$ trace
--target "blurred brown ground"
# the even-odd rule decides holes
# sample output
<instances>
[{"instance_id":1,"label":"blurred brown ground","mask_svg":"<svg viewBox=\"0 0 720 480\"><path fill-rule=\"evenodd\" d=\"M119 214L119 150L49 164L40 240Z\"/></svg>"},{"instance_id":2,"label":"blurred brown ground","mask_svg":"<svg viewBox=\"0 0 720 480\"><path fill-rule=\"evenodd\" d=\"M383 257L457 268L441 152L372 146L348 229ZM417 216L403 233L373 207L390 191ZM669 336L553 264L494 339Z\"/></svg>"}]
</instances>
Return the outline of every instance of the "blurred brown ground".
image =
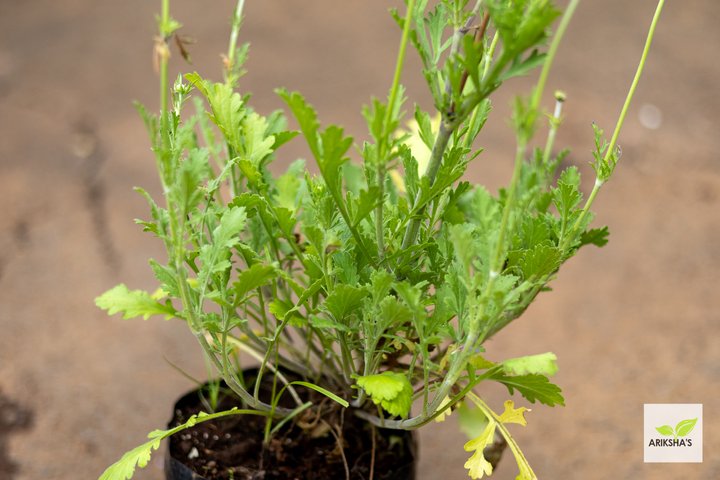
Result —
<instances>
[{"instance_id":1,"label":"blurred brown ground","mask_svg":"<svg viewBox=\"0 0 720 480\"><path fill-rule=\"evenodd\" d=\"M89 0L0 1L0 394L34 413L31 427L0 430L0 479L90 479L168 419L171 402L191 385L164 362L164 356L196 376L204 376L197 348L182 324L158 320L129 322L107 317L92 305L95 295L121 281L135 288L153 288L147 257L162 257L159 243L136 227L131 219L148 216L143 200L130 189L137 184L157 193L154 165L142 126L131 105L133 98L155 106L158 91L150 59L157 2L101 2ZM668 2L646 72L620 141L624 153L616 177L600 192L596 223L611 226L611 242L603 249L586 248L562 270L552 292L543 294L527 314L487 345L491 359L555 350L562 366L557 379L568 401L565 408L534 407L527 428L516 428L517 439L541 479L720 479L720 364L718 276L720 265L720 163L719 31L720 1ZM387 2L270 0L247 3L243 39L253 43L243 88L254 93L254 106L263 113L282 106L271 90L278 85L301 90L318 107L322 120L340 122L359 139L366 135L359 107L371 97L387 94L399 33L386 13ZM560 54L548 88L564 88L569 99L558 144L573 147L571 162L586 168L591 146L591 120L611 130L633 72L655 4L654 0L582 2ZM705 463L696 465L642 464L642 404L665 403L704 403ZM219 53L225 50L231 2L173 1L173 14L199 43L191 49L198 71L219 79ZM421 431L420 480L465 478L463 440L452 419ZM494 188L509 178L513 143L506 124L509 99L507 86L495 99L496 109L481 142L487 151L473 165L471 175ZM430 107L413 53L404 77L411 100ZM638 110L647 103L662 111L662 126L653 130L642 127ZM160 454L136 479L161 479ZM508 456L493 478L513 479L517 470ZM483 390L498 408L507 393L489 385ZM283 162L305 152L297 140ZM526 89L527 80L512 85Z\"/></svg>"}]
</instances>

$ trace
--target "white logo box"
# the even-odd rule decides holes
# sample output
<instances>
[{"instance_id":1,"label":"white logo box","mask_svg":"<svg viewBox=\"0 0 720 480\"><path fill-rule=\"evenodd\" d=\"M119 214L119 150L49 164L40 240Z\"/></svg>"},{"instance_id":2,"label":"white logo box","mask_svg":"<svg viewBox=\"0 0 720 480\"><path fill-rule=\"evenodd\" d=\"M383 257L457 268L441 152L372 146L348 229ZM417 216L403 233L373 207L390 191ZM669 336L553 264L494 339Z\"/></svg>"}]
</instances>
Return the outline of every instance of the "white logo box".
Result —
<instances>
[{"instance_id":1,"label":"white logo box","mask_svg":"<svg viewBox=\"0 0 720 480\"><path fill-rule=\"evenodd\" d=\"M703 404L644 404L644 463L703 463ZM688 428L689 420L698 419L688 434L682 435ZM663 433L657 431L657 427L670 426L663 429ZM679 426L678 432L673 431ZM680 433L677 437L674 433Z\"/></svg>"}]
</instances>

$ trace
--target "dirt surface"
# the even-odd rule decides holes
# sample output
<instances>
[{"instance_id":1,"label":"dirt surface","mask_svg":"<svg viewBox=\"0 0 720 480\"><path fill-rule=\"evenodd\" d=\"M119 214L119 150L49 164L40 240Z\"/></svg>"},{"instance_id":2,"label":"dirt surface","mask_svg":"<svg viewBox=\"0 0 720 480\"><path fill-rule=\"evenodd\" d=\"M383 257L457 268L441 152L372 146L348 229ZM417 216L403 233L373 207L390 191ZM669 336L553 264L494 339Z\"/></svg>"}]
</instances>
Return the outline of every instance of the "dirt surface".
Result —
<instances>
[{"instance_id":1,"label":"dirt surface","mask_svg":"<svg viewBox=\"0 0 720 480\"><path fill-rule=\"evenodd\" d=\"M321 408L316 412L306 411L297 417L299 423L289 422L274 435L267 446L263 446L263 434L267 420L261 416L245 415L231 416L199 424L169 439L168 448L179 472L182 465L207 478L218 480L284 480L288 479L319 480L346 478L346 471L351 480L369 479L371 470L377 480L408 480L414 471L415 443L411 432L385 429L374 429L362 419L317 392L296 385L299 397ZM193 390L178 401L170 427L185 424L191 416L207 410L207 390L201 396L197 390ZM244 408L237 397L222 383L216 411L229 410L234 407ZM262 378L259 396L267 403L272 398L273 378L267 375ZM251 385L257 377L257 369L243 371L244 379ZM289 399L282 398L279 406L290 409L298 406ZM300 378L288 373L291 380ZM177 474L177 480L185 477Z\"/></svg>"},{"instance_id":2,"label":"dirt surface","mask_svg":"<svg viewBox=\"0 0 720 480\"><path fill-rule=\"evenodd\" d=\"M130 189L137 184L157 193L154 165L143 130L130 103L134 98L154 106L158 94L150 57L157 2L35 1L0 1L0 190L4 204L0 216L0 393L34 420L24 429L0 429L0 480L19 480L96 478L102 469L167 421L173 401L191 385L164 361L165 357L197 377L204 377L198 349L182 324L158 320L129 322L107 317L93 306L94 296L121 281L135 288L154 288L147 257L163 257L159 244L133 224L132 219L147 216L144 201ZM560 272L552 293L543 294L524 316L487 345L491 359L552 350L558 354L567 407L551 409L535 405L527 427L513 430L540 479L720 479L720 365L718 272L720 268L720 134L719 64L715 59L720 41L720 3L714 0L668 1L654 48L621 139L623 155L616 177L604 187L597 204L597 223L611 226L610 244L603 249L585 249ZM386 13L387 2L269 0L247 3L247 20L241 37L254 43L243 88L255 93L254 104L263 113L282 105L271 89L282 85L302 90L319 109L322 121L339 121L358 137L366 136L359 105L387 92L399 33ZM608 0L581 4L548 86L566 90L569 99L558 143L574 148L570 160L586 169L591 143L591 120L610 131L635 67L655 1ZM704 464L642 464L643 403L704 403ZM173 1L173 13L199 42L192 50L198 71L219 78L219 53L224 51L232 2ZM420 480L465 478L463 440L452 419L421 432ZM472 168L471 176L494 187L509 179L513 144L506 123L509 99L507 87L495 99L496 109L481 142L486 149ZM410 98L430 108L420 74L405 75ZM160 455L135 478L157 480L163 477ZM493 478L513 479L517 471L507 456ZM491 404L499 408L507 393L490 385L484 389ZM305 153L298 141L283 162ZM411 54L408 73L419 63Z\"/></svg>"}]
</instances>

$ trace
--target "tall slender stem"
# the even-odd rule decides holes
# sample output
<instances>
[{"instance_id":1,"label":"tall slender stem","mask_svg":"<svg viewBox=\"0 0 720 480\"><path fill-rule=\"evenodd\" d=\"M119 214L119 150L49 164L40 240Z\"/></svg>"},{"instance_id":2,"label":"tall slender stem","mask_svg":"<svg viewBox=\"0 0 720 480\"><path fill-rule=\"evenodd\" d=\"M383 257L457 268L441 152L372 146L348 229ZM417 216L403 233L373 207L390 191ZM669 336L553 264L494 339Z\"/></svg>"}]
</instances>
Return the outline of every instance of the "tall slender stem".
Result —
<instances>
[{"instance_id":1,"label":"tall slender stem","mask_svg":"<svg viewBox=\"0 0 720 480\"><path fill-rule=\"evenodd\" d=\"M395 105L400 88L400 80L403 68L414 11L415 0L408 0L406 15L404 23L402 35L397 57L393 79L383 122L383 134L380 140L377 163L377 180L379 191L379 200L376 209L376 238L378 246L378 251L380 262L384 257L384 222L383 218L384 196L384 191L386 171L386 158L390 135L392 134L390 127Z\"/></svg>"},{"instance_id":2,"label":"tall slender stem","mask_svg":"<svg viewBox=\"0 0 720 480\"><path fill-rule=\"evenodd\" d=\"M556 54L560 44L572 17L578 5L580 0L571 0L563 15L557 30L554 35L541 71L538 81L531 98L530 107L530 111L536 111L539 107L548 77Z\"/></svg>"},{"instance_id":3,"label":"tall slender stem","mask_svg":"<svg viewBox=\"0 0 720 480\"><path fill-rule=\"evenodd\" d=\"M237 48L237 44L239 32L242 21L242 14L244 7L245 0L238 0L233 16L231 32L228 45L226 81L232 85L237 79L234 75L234 69L235 55Z\"/></svg>"},{"instance_id":4,"label":"tall slender stem","mask_svg":"<svg viewBox=\"0 0 720 480\"><path fill-rule=\"evenodd\" d=\"M623 125L630 105L643 72L650 48L652 44L657 24L664 5L664 0L659 0L647 35L645 45L631 85L629 89L603 160L604 164L608 162L615 149L620 132ZM602 179L598 177L592 191L585 204L581 214L573 226L571 233L568 237L570 238L576 231L582 223L599 191L602 186L607 179Z\"/></svg>"},{"instance_id":5,"label":"tall slender stem","mask_svg":"<svg viewBox=\"0 0 720 480\"><path fill-rule=\"evenodd\" d=\"M159 44L155 47L159 50L155 51L159 58L160 92L160 114L161 136L163 151L169 147L169 142L168 121L167 117L168 111L168 72L169 50L167 46L168 35L167 26L170 20L169 11L169 0L162 0L160 27L160 37L158 40Z\"/></svg>"}]
</instances>

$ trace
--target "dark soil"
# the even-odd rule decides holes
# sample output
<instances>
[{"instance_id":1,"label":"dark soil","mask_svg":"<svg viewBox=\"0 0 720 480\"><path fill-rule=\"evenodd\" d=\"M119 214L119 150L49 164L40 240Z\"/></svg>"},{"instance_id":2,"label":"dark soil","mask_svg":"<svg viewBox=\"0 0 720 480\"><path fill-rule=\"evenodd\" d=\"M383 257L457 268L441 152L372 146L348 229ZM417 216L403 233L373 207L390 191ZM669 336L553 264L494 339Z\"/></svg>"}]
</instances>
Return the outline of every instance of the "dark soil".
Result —
<instances>
[{"instance_id":1,"label":"dark soil","mask_svg":"<svg viewBox=\"0 0 720 480\"><path fill-rule=\"evenodd\" d=\"M301 398L308 398L318 406L305 411L296 422L289 422L266 444L262 443L266 417L251 415L241 415L205 422L171 437L169 451L174 458L209 480L230 479L240 480L333 479L349 479L401 480L414 478L415 443L412 435L408 432L374 428L353 414L352 409L345 410L316 392L299 387L297 391ZM198 391L194 391L179 399L170 427L182 424L192 415L202 410L206 411ZM244 408L240 400L228 389L220 395L217 412L235 407ZM272 376L263 377L264 396L269 398ZM288 409L293 407L287 395L281 401Z\"/></svg>"}]
</instances>

